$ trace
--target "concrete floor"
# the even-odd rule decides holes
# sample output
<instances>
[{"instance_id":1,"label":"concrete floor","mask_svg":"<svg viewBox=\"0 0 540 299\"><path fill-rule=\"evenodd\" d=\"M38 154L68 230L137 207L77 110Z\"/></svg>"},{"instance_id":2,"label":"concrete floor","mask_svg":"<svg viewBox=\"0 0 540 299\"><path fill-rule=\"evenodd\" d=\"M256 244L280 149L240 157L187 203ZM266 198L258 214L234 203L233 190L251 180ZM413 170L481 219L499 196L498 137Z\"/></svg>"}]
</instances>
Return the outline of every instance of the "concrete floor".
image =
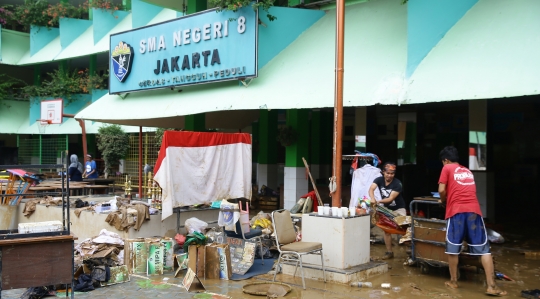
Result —
<instances>
[{"instance_id":1,"label":"concrete floor","mask_svg":"<svg viewBox=\"0 0 540 299\"><path fill-rule=\"evenodd\" d=\"M288 294L286 298L405 298L480 298L485 297L485 275L476 273L474 268L465 268L461 270L460 287L457 291L445 288L444 283L449 277L447 268L431 269L430 274L422 274L417 267L404 266L403 262L408 258L404 246L395 246L396 258L389 261L390 269L388 273L379 275L370 279L374 287L370 289L362 288L353 288L347 285L324 283L320 281L306 280L307 289L303 291L301 278L278 274L278 280L292 286L292 292ZM496 261L496 270L506 274L517 281L511 282L497 280L498 285L509 292L507 298L519 298L521 290L540 288L540 260L526 259L522 252L532 250L538 251L538 244L532 244L528 242L507 240L506 244L492 244L492 251ZM75 298L173 298L194 298L195 294L186 292L181 286L181 278L174 278L172 274L148 278L143 276L131 276L131 282L101 288L87 293L76 294ZM267 274L243 281L203 280L204 284L209 292L228 295L234 298L263 298L242 293L242 285L251 282L269 281L273 276ZM372 259L377 259L384 254L385 249L383 244L375 244L370 246ZM2 298L16 299L23 293L24 289L2 291ZM385 289L380 287L382 283L390 283L393 288Z\"/></svg>"}]
</instances>

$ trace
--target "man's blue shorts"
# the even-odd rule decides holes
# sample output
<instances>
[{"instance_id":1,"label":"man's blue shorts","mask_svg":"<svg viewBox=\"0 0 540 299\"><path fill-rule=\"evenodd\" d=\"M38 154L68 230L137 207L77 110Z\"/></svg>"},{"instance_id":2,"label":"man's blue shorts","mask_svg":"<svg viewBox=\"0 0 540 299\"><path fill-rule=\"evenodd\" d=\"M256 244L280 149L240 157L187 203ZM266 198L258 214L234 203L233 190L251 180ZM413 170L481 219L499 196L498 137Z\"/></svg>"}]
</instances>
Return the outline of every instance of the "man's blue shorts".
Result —
<instances>
[{"instance_id":1,"label":"man's blue shorts","mask_svg":"<svg viewBox=\"0 0 540 299\"><path fill-rule=\"evenodd\" d=\"M481 255L490 254L490 247L483 219L480 215L470 212L465 213L458 213L451 217L447 220L446 241L446 249L445 253L457 255L461 252L462 246L462 242L466 241L469 247L469 253L473 255Z\"/></svg>"}]
</instances>

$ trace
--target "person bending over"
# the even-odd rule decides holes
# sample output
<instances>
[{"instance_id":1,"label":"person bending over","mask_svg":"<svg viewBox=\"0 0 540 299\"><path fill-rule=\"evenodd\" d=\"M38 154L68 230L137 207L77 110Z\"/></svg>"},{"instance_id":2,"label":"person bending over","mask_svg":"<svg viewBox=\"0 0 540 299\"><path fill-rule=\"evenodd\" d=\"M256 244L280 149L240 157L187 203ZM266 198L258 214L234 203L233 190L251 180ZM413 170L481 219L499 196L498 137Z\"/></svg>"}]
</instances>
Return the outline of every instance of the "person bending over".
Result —
<instances>
[{"instance_id":1,"label":"person bending over","mask_svg":"<svg viewBox=\"0 0 540 299\"><path fill-rule=\"evenodd\" d=\"M470 255L480 255L483 268L485 272L487 284L486 294L494 296L503 296L508 293L499 289L494 280L494 269L490 246L476 193L476 189L474 177L471 171L458 163L459 157L457 149L452 146L447 146L440 152L439 157L442 162L443 166L439 180L439 186L438 190L441 198L441 203L446 204L445 220L447 220L446 239L446 248L445 252L448 258L451 280L445 283L446 286L454 289L458 288L457 277L459 255L462 248L462 242L467 241Z\"/></svg>"},{"instance_id":2,"label":"person bending over","mask_svg":"<svg viewBox=\"0 0 540 299\"><path fill-rule=\"evenodd\" d=\"M401 194L402 192L402 185L400 180L394 177L396 170L396 164L392 162L385 162L382 167L382 172L383 176L375 179L370 187L369 192L371 202L375 202L375 197L374 192L378 186L382 200L378 201L379 204L383 204L387 208L402 216L406 216L405 202ZM392 249L392 234L385 232L384 236L384 240L386 248L386 252L382 259L390 259L394 257Z\"/></svg>"}]
</instances>

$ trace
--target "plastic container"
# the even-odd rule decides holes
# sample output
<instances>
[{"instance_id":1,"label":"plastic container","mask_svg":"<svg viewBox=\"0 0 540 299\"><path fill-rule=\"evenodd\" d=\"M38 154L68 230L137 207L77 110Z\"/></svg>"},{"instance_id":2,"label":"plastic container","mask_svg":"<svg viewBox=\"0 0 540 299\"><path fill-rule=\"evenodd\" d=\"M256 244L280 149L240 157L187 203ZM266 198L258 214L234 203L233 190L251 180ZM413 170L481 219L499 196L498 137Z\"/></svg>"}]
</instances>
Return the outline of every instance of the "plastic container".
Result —
<instances>
[{"instance_id":1,"label":"plastic container","mask_svg":"<svg viewBox=\"0 0 540 299\"><path fill-rule=\"evenodd\" d=\"M349 208L349 213L350 215L348 216L355 216L356 208Z\"/></svg>"},{"instance_id":2,"label":"plastic container","mask_svg":"<svg viewBox=\"0 0 540 299\"><path fill-rule=\"evenodd\" d=\"M345 207L342 207L341 209L343 217L348 218L349 216L348 211L349 213L349 209Z\"/></svg>"},{"instance_id":3,"label":"plastic container","mask_svg":"<svg viewBox=\"0 0 540 299\"><path fill-rule=\"evenodd\" d=\"M318 211L317 209L318 215L324 215L324 207L322 206L318 206Z\"/></svg>"},{"instance_id":4,"label":"plastic container","mask_svg":"<svg viewBox=\"0 0 540 299\"><path fill-rule=\"evenodd\" d=\"M330 207L328 206L324 206L324 210L323 214L326 216L329 216L330 214Z\"/></svg>"},{"instance_id":5,"label":"plastic container","mask_svg":"<svg viewBox=\"0 0 540 299\"><path fill-rule=\"evenodd\" d=\"M401 287L392 287L392 291L397 293L401 291Z\"/></svg>"},{"instance_id":6,"label":"plastic container","mask_svg":"<svg viewBox=\"0 0 540 299\"><path fill-rule=\"evenodd\" d=\"M54 221L39 222L29 223L19 223L18 226L18 232L22 234L28 233L32 233L53 232L62 231L63 227L61 222L56 220Z\"/></svg>"},{"instance_id":7,"label":"plastic container","mask_svg":"<svg viewBox=\"0 0 540 299\"><path fill-rule=\"evenodd\" d=\"M365 288L372 288L372 283L370 282L353 282L349 285L352 287Z\"/></svg>"},{"instance_id":8,"label":"plastic container","mask_svg":"<svg viewBox=\"0 0 540 299\"><path fill-rule=\"evenodd\" d=\"M391 287L391 284L389 283L382 283L381 286L381 288L388 289L392 288Z\"/></svg>"},{"instance_id":9,"label":"plastic container","mask_svg":"<svg viewBox=\"0 0 540 299\"><path fill-rule=\"evenodd\" d=\"M333 207L331 208L332 212L332 216L334 217L338 217L338 212L339 208L337 207Z\"/></svg>"},{"instance_id":10,"label":"plastic container","mask_svg":"<svg viewBox=\"0 0 540 299\"><path fill-rule=\"evenodd\" d=\"M246 204L246 210L244 211L242 210L242 206L241 202L239 202L240 214L240 220L242 228L242 232L243 231L245 235L245 233L249 233L250 231L249 211L249 205L247 201Z\"/></svg>"}]
</instances>

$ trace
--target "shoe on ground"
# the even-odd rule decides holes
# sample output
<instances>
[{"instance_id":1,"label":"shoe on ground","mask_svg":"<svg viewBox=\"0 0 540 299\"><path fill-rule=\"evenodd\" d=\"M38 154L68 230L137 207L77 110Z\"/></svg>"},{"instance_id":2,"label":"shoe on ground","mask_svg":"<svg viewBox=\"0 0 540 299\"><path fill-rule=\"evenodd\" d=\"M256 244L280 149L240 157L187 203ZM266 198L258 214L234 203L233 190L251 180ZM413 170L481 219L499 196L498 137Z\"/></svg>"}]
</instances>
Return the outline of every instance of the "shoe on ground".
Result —
<instances>
[{"instance_id":1,"label":"shoe on ground","mask_svg":"<svg viewBox=\"0 0 540 299\"><path fill-rule=\"evenodd\" d=\"M394 258L394 253L392 252L386 252L384 256L382 258L383 260L390 259Z\"/></svg>"}]
</instances>

